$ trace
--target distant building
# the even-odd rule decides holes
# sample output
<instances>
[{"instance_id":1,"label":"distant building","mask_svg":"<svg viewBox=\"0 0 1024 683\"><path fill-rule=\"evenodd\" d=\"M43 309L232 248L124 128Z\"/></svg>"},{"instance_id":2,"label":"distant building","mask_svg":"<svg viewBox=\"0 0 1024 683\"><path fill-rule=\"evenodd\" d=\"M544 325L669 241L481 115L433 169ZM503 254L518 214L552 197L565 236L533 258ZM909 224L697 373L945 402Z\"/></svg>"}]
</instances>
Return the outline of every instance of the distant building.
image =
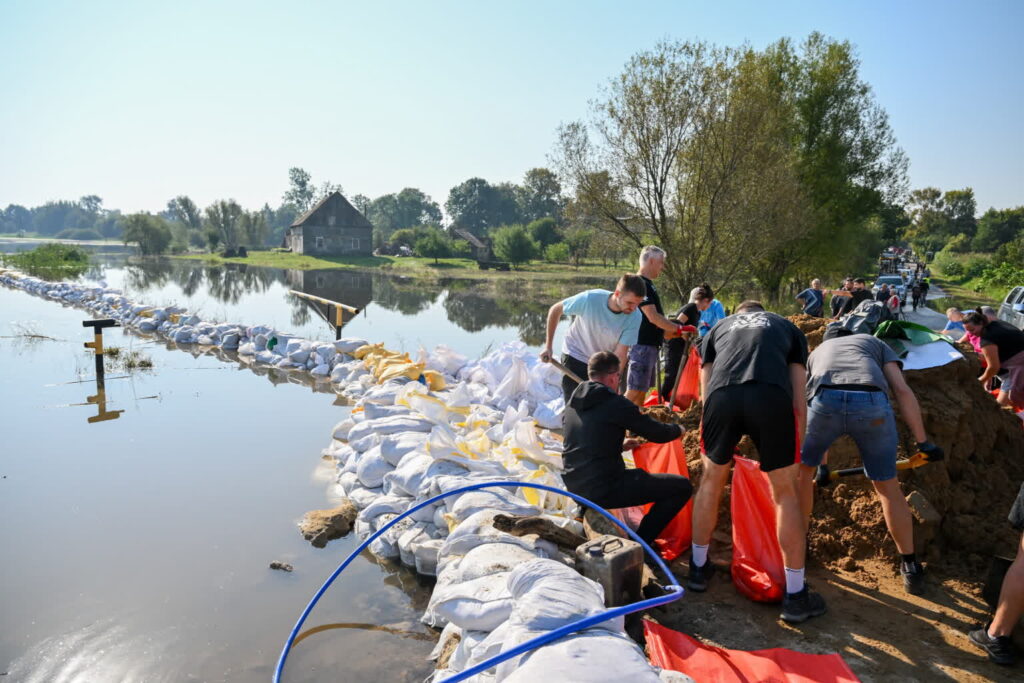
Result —
<instances>
[{"instance_id":1,"label":"distant building","mask_svg":"<svg viewBox=\"0 0 1024 683\"><path fill-rule=\"evenodd\" d=\"M468 231L459 229L454 229L455 236L468 242L472 250L474 259L478 261L489 261L492 257L489 245Z\"/></svg>"},{"instance_id":2,"label":"distant building","mask_svg":"<svg viewBox=\"0 0 1024 683\"><path fill-rule=\"evenodd\" d=\"M342 196L340 192L335 191L320 201L291 225L285 233L283 246L296 253L320 256L371 255L372 250L372 225L363 215Z\"/></svg>"}]
</instances>

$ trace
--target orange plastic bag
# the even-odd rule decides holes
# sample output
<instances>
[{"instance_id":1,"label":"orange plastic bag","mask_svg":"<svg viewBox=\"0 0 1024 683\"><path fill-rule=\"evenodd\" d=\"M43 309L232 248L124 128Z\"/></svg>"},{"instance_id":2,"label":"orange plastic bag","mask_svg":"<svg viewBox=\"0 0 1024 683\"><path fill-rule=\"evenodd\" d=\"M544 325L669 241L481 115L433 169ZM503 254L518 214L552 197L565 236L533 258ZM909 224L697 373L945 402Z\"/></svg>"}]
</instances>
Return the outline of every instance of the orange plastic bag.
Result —
<instances>
[{"instance_id":1,"label":"orange plastic bag","mask_svg":"<svg viewBox=\"0 0 1024 683\"><path fill-rule=\"evenodd\" d=\"M732 579L738 590L751 600L772 603L782 601L785 589L785 578L783 561L776 533L775 507L772 499L768 477L760 470L757 462L735 455L731 494L732 535L733 540Z\"/></svg>"},{"instance_id":2,"label":"orange plastic bag","mask_svg":"<svg viewBox=\"0 0 1024 683\"><path fill-rule=\"evenodd\" d=\"M695 345L691 345L685 366L680 374L679 381L673 392L673 405L685 411L700 397L700 375L701 357Z\"/></svg>"},{"instance_id":3,"label":"orange plastic bag","mask_svg":"<svg viewBox=\"0 0 1024 683\"><path fill-rule=\"evenodd\" d=\"M718 683L750 683L764 681L795 683L854 683L859 680L849 668L839 654L818 655L802 653L782 648L751 651L732 650L707 646L689 636L644 619L645 636L651 663L656 666L684 673L699 681L714 681Z\"/></svg>"},{"instance_id":4,"label":"orange plastic bag","mask_svg":"<svg viewBox=\"0 0 1024 683\"><path fill-rule=\"evenodd\" d=\"M689 477L685 455L683 451L681 438L668 443L646 443L633 450L633 458L637 467L653 474L674 474ZM693 503L692 498L684 507L669 523L654 542L654 549L667 561L673 560L690 547L692 536L692 511ZM643 507L645 513L651 508L650 504Z\"/></svg>"}]
</instances>

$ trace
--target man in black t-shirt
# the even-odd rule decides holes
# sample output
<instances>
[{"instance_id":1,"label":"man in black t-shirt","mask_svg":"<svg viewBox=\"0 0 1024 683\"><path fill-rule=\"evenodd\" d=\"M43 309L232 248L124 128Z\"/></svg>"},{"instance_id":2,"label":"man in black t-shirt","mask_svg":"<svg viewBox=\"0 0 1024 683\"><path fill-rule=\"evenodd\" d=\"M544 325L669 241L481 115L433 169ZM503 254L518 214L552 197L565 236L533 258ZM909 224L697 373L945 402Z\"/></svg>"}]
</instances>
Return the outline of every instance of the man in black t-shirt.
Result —
<instances>
[{"instance_id":1,"label":"man in black t-shirt","mask_svg":"<svg viewBox=\"0 0 1024 683\"><path fill-rule=\"evenodd\" d=\"M688 350L688 344L696 337L691 332L681 337L669 339L666 344L667 350L664 380L659 390L662 401L670 403L674 400L675 383ZM690 293L689 302L683 306L676 312L675 319L680 325L698 327L702 312L708 309L714 298L711 286L705 283L698 287L693 288Z\"/></svg>"},{"instance_id":2,"label":"man in black t-shirt","mask_svg":"<svg viewBox=\"0 0 1024 683\"><path fill-rule=\"evenodd\" d=\"M660 274L664 266L666 255L665 251L655 246L645 246L641 252L639 260L640 269L638 274L643 278L647 289L647 296L639 305L642 317L637 343L630 348L628 370L626 398L639 406L643 404L647 392L656 382L657 361L660 348L666 332L679 336L679 325L665 317L659 294L653 282Z\"/></svg>"},{"instance_id":3,"label":"man in black t-shirt","mask_svg":"<svg viewBox=\"0 0 1024 683\"><path fill-rule=\"evenodd\" d=\"M794 624L825 613L825 601L804 584L806 529L797 489L799 443L806 420L805 384L808 349L806 338L790 321L776 314L766 312L758 301L745 301L737 309L736 314L719 322L703 340L701 378L704 403L701 425L703 473L693 508L693 547L688 584L691 590L704 591L714 567L707 559L708 546L717 521L719 504L730 470L735 448L742 435L749 435L757 448L761 469L767 474L775 503L777 535L785 567L786 587L781 618Z\"/></svg>"},{"instance_id":4,"label":"man in black t-shirt","mask_svg":"<svg viewBox=\"0 0 1024 683\"><path fill-rule=\"evenodd\" d=\"M846 297L838 313L838 318L854 311L861 302L874 299L871 293L866 287L866 281L862 278L855 278L852 282L852 291L848 292L833 292L839 296Z\"/></svg>"}]
</instances>

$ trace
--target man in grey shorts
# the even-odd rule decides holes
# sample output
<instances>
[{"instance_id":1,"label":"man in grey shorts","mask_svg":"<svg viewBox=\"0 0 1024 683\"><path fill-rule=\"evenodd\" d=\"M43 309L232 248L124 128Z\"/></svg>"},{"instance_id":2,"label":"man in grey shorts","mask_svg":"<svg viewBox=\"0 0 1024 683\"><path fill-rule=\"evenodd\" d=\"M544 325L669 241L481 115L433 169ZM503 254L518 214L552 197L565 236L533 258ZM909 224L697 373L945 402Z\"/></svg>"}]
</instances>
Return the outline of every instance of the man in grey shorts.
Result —
<instances>
[{"instance_id":1,"label":"man in grey shorts","mask_svg":"<svg viewBox=\"0 0 1024 683\"><path fill-rule=\"evenodd\" d=\"M666 251L656 246L645 246L641 252L639 259L639 275L644 281L646 288L646 298L638 305L643 316L641 320L637 343L630 347L628 369L626 398L640 407L643 403L647 392L657 381L656 373L659 352L666 332L674 336L681 336L680 325L665 316L659 294L653 282L661 273L665 263Z\"/></svg>"},{"instance_id":2,"label":"man in grey shorts","mask_svg":"<svg viewBox=\"0 0 1024 683\"><path fill-rule=\"evenodd\" d=\"M865 472L879 496L887 526L901 556L901 570L906 590L916 596L924 590L924 570L914 553L911 510L901 491L896 468L898 438L894 414L887 395L891 389L921 452L934 461L942 458L941 448L927 441L918 401L902 376L902 364L897 355L880 339L866 334L855 334L838 327L827 330L824 342L809 355L807 367L807 392L808 406L806 435L802 446L799 485L803 513L809 517L813 503L813 482L816 469L831 444L842 435L849 435L857 445Z\"/></svg>"}]
</instances>

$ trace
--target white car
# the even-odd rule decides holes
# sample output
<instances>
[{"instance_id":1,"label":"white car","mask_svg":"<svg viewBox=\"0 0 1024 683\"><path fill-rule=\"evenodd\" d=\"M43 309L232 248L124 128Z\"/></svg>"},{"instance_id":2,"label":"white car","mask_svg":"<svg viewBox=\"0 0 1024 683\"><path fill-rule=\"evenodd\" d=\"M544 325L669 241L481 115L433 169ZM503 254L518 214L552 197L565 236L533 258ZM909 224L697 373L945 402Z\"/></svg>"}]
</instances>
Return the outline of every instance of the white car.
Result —
<instances>
[{"instance_id":1,"label":"white car","mask_svg":"<svg viewBox=\"0 0 1024 683\"><path fill-rule=\"evenodd\" d=\"M998 318L1011 324L1020 329L1024 330L1024 286L1019 286L1014 288L1009 292L1000 306L998 312Z\"/></svg>"},{"instance_id":2,"label":"white car","mask_svg":"<svg viewBox=\"0 0 1024 683\"><path fill-rule=\"evenodd\" d=\"M906 285L901 275L880 275L876 280L872 288L872 294L877 295L879 288L884 284L889 286L891 291L894 287L901 300L905 302L907 294L906 289Z\"/></svg>"}]
</instances>

